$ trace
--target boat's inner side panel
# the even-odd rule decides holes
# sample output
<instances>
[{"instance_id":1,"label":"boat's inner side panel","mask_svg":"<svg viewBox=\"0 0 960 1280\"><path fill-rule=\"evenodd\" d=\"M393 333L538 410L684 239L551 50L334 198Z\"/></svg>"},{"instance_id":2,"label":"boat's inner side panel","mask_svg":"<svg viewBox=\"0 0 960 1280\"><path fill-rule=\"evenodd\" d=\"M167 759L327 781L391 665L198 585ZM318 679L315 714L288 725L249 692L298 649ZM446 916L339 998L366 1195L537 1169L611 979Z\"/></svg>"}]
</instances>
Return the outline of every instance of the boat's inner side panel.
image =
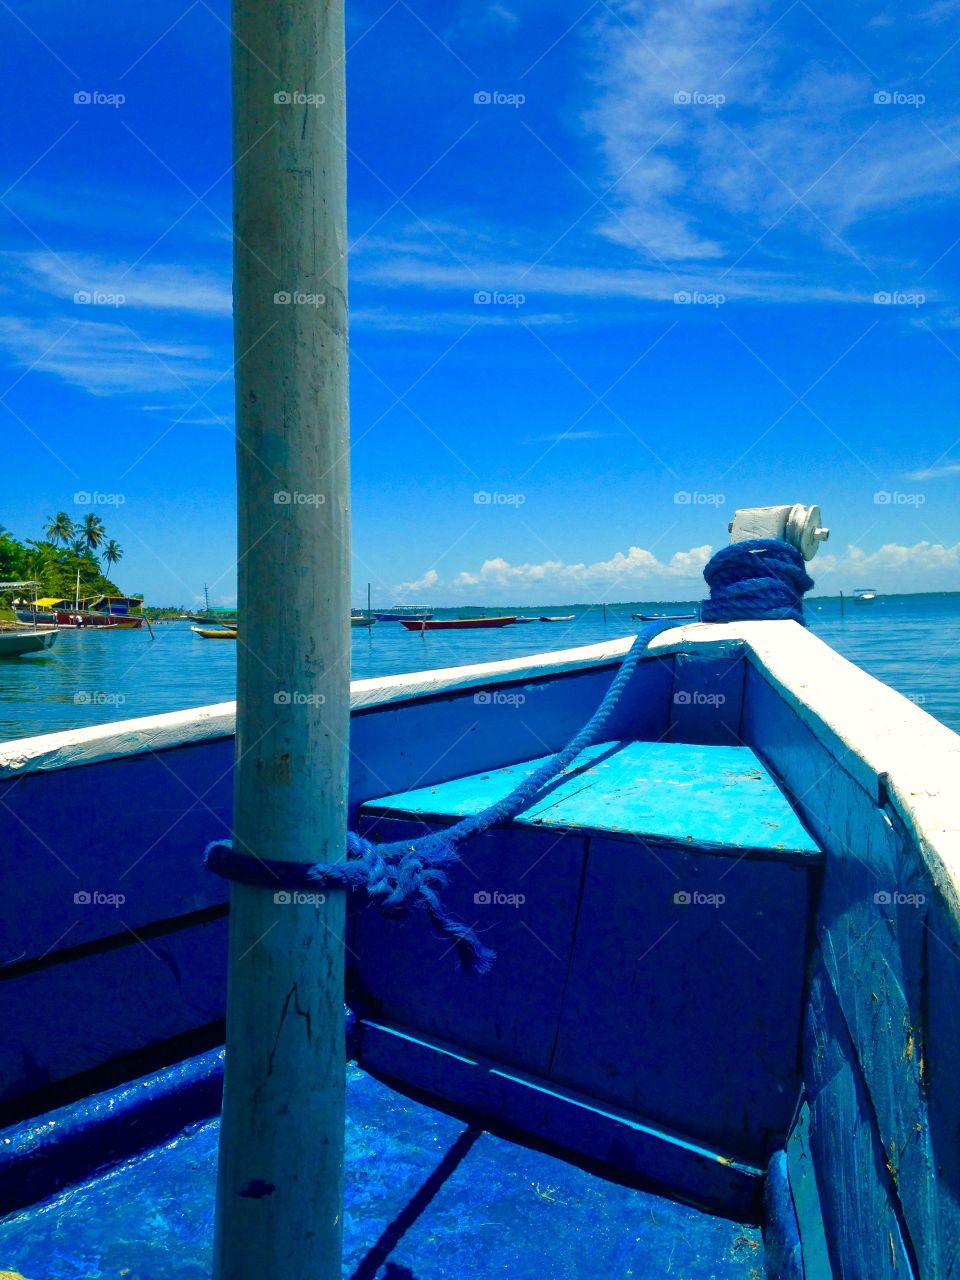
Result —
<instances>
[{"instance_id":1,"label":"boat's inner side panel","mask_svg":"<svg viewBox=\"0 0 960 1280\"><path fill-rule=\"evenodd\" d=\"M133 752L95 763L0 778L0 812L4 817L5 856L0 875L0 1024L11 1031L0 1043L0 1123L61 1100L60 1083L131 1055L130 1077L145 1069L136 1050L150 1049L149 1066L162 1059L163 1045L205 1027L222 1018L224 1009L226 885L201 867L203 848L230 833L233 741L225 737L156 750L135 740ZM475 688L363 710L352 721L351 822L363 800L378 795L509 763L561 747L592 713L612 680L615 666L602 666L483 690ZM672 698L673 664L670 658L648 662L614 717L614 726L651 739L665 732ZM37 1019L36 1008L57 1010L57 1017Z\"/></svg>"},{"instance_id":2,"label":"boat's inner side panel","mask_svg":"<svg viewBox=\"0 0 960 1280\"><path fill-rule=\"evenodd\" d=\"M825 1229L836 1271L846 1277L955 1277L960 1255L960 1088L956 1066L960 1052L960 941L956 921L922 861L921 853L885 795L882 777L871 795L852 775L856 761L851 751L831 752L762 675L751 668L746 675L743 730L796 798L797 810L827 851L811 966L811 987L804 1032L804 1103L789 1139L791 1180L806 1253L822 1251L816 1241ZM815 1169L818 1193L810 1197L809 1180Z\"/></svg>"},{"instance_id":3,"label":"boat's inner side panel","mask_svg":"<svg viewBox=\"0 0 960 1280\"><path fill-rule=\"evenodd\" d=\"M133 1055L130 1074L141 1073L143 1053L223 1019L226 970L226 886L204 870L199 856L208 841L229 834L233 742L216 740L160 752L147 752L91 765L0 780L0 808L5 820L5 858L0 875L0 1023L7 1031L0 1041L0 1113L11 1119L57 1100L56 1084Z\"/></svg>"}]
</instances>

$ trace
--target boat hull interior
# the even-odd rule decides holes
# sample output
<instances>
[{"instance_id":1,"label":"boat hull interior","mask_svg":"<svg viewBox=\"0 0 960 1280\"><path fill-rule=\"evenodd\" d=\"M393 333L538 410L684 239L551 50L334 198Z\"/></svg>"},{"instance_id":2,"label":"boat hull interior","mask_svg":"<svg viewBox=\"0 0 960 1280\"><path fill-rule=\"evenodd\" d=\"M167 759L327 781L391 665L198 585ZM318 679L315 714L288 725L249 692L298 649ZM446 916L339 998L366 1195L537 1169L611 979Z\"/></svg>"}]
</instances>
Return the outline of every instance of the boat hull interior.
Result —
<instances>
[{"instance_id":1,"label":"boat hull interior","mask_svg":"<svg viewBox=\"0 0 960 1280\"><path fill-rule=\"evenodd\" d=\"M405 1277L493 1274L947 1278L953 1271L960 1218L958 920L951 854L957 826L941 785L960 758L960 739L790 622L680 628L657 637L598 742L521 817L466 846L442 896L498 955L489 974L466 976L420 914L397 920L355 903L348 918L345 1052L349 1058L345 1275ZM201 867L202 848L231 831L232 707L223 706L0 746L0 800L8 821L0 900L0 1139L0 1264L30 1275L134 1274L157 1279L208 1274L226 975L227 887ZM373 839L405 838L444 827L498 798L587 721L611 683L624 642L511 662L354 683L349 823ZM324 909L280 892L277 911ZM61 820L77 810L97 813L96 830Z\"/></svg>"}]
</instances>

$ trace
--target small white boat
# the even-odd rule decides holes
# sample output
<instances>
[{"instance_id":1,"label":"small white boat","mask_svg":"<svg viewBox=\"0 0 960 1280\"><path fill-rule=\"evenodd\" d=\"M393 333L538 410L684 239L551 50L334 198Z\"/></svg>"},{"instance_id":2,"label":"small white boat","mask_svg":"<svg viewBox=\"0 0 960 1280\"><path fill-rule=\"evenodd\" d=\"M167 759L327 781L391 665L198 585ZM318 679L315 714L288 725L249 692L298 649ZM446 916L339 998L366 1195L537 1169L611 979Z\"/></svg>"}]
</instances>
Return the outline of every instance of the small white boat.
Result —
<instances>
[{"instance_id":1,"label":"small white boat","mask_svg":"<svg viewBox=\"0 0 960 1280\"><path fill-rule=\"evenodd\" d=\"M0 658L20 656L49 649L54 644L59 633L58 628L50 628L42 630L0 631Z\"/></svg>"},{"instance_id":2,"label":"small white boat","mask_svg":"<svg viewBox=\"0 0 960 1280\"><path fill-rule=\"evenodd\" d=\"M560 623L575 621L575 615L555 615L553 616L543 615L538 618L541 623Z\"/></svg>"},{"instance_id":3,"label":"small white boat","mask_svg":"<svg viewBox=\"0 0 960 1280\"><path fill-rule=\"evenodd\" d=\"M865 588L855 589L853 596L853 603L862 605L875 603L877 597L877 593L875 589Z\"/></svg>"}]
</instances>

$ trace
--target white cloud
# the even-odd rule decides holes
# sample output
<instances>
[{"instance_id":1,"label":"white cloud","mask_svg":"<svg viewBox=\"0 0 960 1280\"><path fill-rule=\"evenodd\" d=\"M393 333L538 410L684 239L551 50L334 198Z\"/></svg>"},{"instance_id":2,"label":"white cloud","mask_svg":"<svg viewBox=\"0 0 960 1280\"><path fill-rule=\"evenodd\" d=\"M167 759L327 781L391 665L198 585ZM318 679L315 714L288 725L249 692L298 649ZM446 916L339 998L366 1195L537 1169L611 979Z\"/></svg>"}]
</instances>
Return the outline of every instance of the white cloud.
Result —
<instances>
[{"instance_id":1,"label":"white cloud","mask_svg":"<svg viewBox=\"0 0 960 1280\"><path fill-rule=\"evenodd\" d=\"M514 563L503 556L490 556L474 569L463 569L444 582L433 568L416 581L397 585L397 594L432 591L434 598L469 599L533 604L561 600L671 600L699 598L707 595L701 572L715 549L706 543L661 559L649 550L635 546L614 553L609 559L588 563L550 559L539 562ZM868 584L884 592L957 590L960 586L960 543L952 546L922 540L912 545L886 543L870 553L852 545L839 553L820 553L809 567L816 582L815 594L830 594Z\"/></svg>"},{"instance_id":2,"label":"white cloud","mask_svg":"<svg viewBox=\"0 0 960 1280\"><path fill-rule=\"evenodd\" d=\"M585 430L581 431L567 431L559 433L549 433L525 438L524 443L557 443L587 441L609 438L616 433L611 432L592 430Z\"/></svg>"},{"instance_id":3,"label":"white cloud","mask_svg":"<svg viewBox=\"0 0 960 1280\"><path fill-rule=\"evenodd\" d=\"M948 463L929 468L921 469L908 473L906 478L920 481L941 478L960 474L960 463Z\"/></svg>"},{"instance_id":4,"label":"white cloud","mask_svg":"<svg viewBox=\"0 0 960 1280\"><path fill-rule=\"evenodd\" d=\"M415 580L398 584L394 588L396 595L402 596L430 589L437 585L440 580L440 574L434 569L429 569L419 578Z\"/></svg>"},{"instance_id":5,"label":"white cloud","mask_svg":"<svg viewBox=\"0 0 960 1280\"><path fill-rule=\"evenodd\" d=\"M76 294L123 296L122 306L132 310L172 311L210 317L230 317L232 309L230 277L171 263L133 265L97 257L72 254L37 253L4 254L0 261L6 265L9 275L75 305Z\"/></svg>"},{"instance_id":6,"label":"white cloud","mask_svg":"<svg viewBox=\"0 0 960 1280\"><path fill-rule=\"evenodd\" d=\"M441 292L458 292L466 298L490 281L497 290L524 292L528 306L543 295L583 299L623 299L673 303L675 293L722 293L725 298L774 302L826 302L857 303L872 302L874 286L853 288L814 277L804 278L783 272L766 272L738 268L718 283L717 271L691 266L675 272L666 269L565 266L541 263L531 267L519 259L474 261L470 264L450 262L441 251L432 259L394 254L364 258L354 265L353 280L401 290L411 286ZM511 311L509 320L527 319L524 306Z\"/></svg>"},{"instance_id":7,"label":"white cloud","mask_svg":"<svg viewBox=\"0 0 960 1280\"><path fill-rule=\"evenodd\" d=\"M29 321L13 316L0 316L0 346L20 365L57 376L98 396L120 393L169 391L181 395L187 387L207 388L222 375L209 350L201 346L140 336L122 324L87 320Z\"/></svg>"},{"instance_id":8,"label":"white cloud","mask_svg":"<svg viewBox=\"0 0 960 1280\"><path fill-rule=\"evenodd\" d=\"M852 544L840 555L821 555L812 563L811 572L816 580L818 591L848 590L860 586L872 586L884 591L903 592L957 590L960 586L960 542L952 546L924 540L911 545L888 543L869 553Z\"/></svg>"},{"instance_id":9,"label":"white cloud","mask_svg":"<svg viewBox=\"0 0 960 1280\"><path fill-rule=\"evenodd\" d=\"M615 588L623 594L660 587L695 595L702 568L713 551L709 544L676 553L663 562L648 550L637 547L617 552L609 559L588 564L584 562L568 563L558 559L514 564L501 556L489 557L475 570L462 570L446 586L459 594L478 588L498 588L525 595L532 591L540 599L548 599L548 593L582 591L594 598L601 588ZM402 584L403 589L419 589L441 585L439 576L434 570L414 584Z\"/></svg>"},{"instance_id":10,"label":"white cloud","mask_svg":"<svg viewBox=\"0 0 960 1280\"><path fill-rule=\"evenodd\" d=\"M649 261L715 263L736 258L772 229L755 251L764 254L777 244L776 220L805 237L807 263L798 263L798 274L819 259L853 262L848 240L867 218L956 191L960 182L955 153L959 128L956 117L873 103L880 85L857 55L873 51L864 38L857 52L847 48L805 4L784 11L750 0L620 1L597 46L604 91L586 118L599 140L613 192L606 198L612 214L600 226L603 234ZM723 96L723 103L674 101L677 94Z\"/></svg>"},{"instance_id":11,"label":"white cloud","mask_svg":"<svg viewBox=\"0 0 960 1280\"><path fill-rule=\"evenodd\" d=\"M488 19L492 19L508 27L513 27L517 25L519 21L518 16L497 0L487 6L487 15Z\"/></svg>"},{"instance_id":12,"label":"white cloud","mask_svg":"<svg viewBox=\"0 0 960 1280\"><path fill-rule=\"evenodd\" d=\"M474 326L497 327L516 326L520 317L525 324L535 327L572 325L578 323L580 316L556 312L528 311L524 308L506 308L495 310L470 303L458 311L414 310L408 298L401 306L358 307L351 312L350 319L351 328L377 330L390 332L435 333L442 331L464 332Z\"/></svg>"}]
</instances>

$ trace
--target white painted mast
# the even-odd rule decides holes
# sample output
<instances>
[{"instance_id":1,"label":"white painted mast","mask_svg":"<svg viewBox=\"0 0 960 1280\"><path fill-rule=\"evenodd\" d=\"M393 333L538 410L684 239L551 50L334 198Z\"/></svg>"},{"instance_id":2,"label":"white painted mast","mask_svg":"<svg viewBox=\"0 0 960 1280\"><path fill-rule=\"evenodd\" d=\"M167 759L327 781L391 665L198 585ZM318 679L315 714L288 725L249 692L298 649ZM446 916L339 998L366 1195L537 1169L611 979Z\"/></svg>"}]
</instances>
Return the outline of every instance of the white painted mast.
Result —
<instances>
[{"instance_id":1,"label":"white painted mast","mask_svg":"<svg viewBox=\"0 0 960 1280\"><path fill-rule=\"evenodd\" d=\"M237 848L261 857L291 861L339 861L344 855L349 683L348 449L344 55L343 0L233 0L235 338L239 528L239 661L234 839ZM340 1275L345 1054L343 1024L343 894L330 894L322 906L274 899L272 891L234 885L231 892L227 1056L215 1233L215 1274L218 1280L329 1280Z\"/></svg>"}]
</instances>

